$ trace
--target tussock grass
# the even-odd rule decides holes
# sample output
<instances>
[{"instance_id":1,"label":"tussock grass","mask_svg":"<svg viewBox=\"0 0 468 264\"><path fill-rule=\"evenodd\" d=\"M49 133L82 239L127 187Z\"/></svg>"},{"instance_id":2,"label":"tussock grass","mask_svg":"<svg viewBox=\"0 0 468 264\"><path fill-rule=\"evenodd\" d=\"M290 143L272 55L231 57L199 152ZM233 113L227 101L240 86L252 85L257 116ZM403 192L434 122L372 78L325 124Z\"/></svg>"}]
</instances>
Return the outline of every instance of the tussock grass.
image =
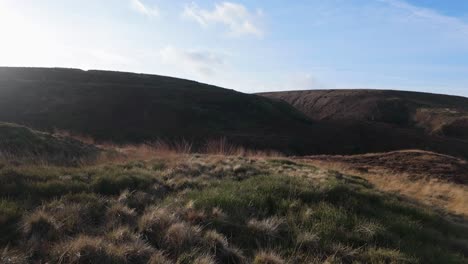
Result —
<instances>
[{"instance_id":1,"label":"tussock grass","mask_svg":"<svg viewBox=\"0 0 468 264\"><path fill-rule=\"evenodd\" d=\"M273 252L262 251L258 253L255 256L253 263L256 264L284 264L285 262L280 256Z\"/></svg>"},{"instance_id":2,"label":"tussock grass","mask_svg":"<svg viewBox=\"0 0 468 264\"><path fill-rule=\"evenodd\" d=\"M16 250L12 250L7 247L3 248L5 249L0 249L0 263L9 264L23 264L27 263L27 256L22 252Z\"/></svg>"},{"instance_id":3,"label":"tussock grass","mask_svg":"<svg viewBox=\"0 0 468 264\"><path fill-rule=\"evenodd\" d=\"M376 190L367 180L334 171L322 170L309 165L283 158L257 158L236 156L180 155L170 159L138 160L81 167L4 166L0 171L0 189L0 220L6 226L0 226L1 248L5 249L2 258L18 258L29 262L70 263L229 263L233 264L260 263L465 263L468 255L468 228L462 224L449 221L431 208Z\"/></svg>"}]
</instances>

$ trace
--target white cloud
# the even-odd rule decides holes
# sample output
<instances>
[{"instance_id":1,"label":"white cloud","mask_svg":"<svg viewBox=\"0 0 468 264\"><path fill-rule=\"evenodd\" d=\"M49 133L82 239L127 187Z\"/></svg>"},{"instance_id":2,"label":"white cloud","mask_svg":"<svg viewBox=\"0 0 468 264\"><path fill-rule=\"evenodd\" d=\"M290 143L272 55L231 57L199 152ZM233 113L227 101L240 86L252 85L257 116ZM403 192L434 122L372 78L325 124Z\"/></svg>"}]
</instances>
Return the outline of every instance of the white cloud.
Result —
<instances>
[{"instance_id":1,"label":"white cloud","mask_svg":"<svg viewBox=\"0 0 468 264\"><path fill-rule=\"evenodd\" d=\"M229 34L233 36L250 35L254 35L260 38L263 34L263 31L258 24L258 20L263 16L263 12L260 9L253 13L249 11L246 7L240 4L229 2L224 2L220 4L215 4L213 11L202 9L195 3L185 6L183 14L183 17L193 20L205 27L211 24L221 24L227 27Z\"/></svg>"},{"instance_id":2,"label":"white cloud","mask_svg":"<svg viewBox=\"0 0 468 264\"><path fill-rule=\"evenodd\" d=\"M140 0L129 0L132 2L130 2L132 9L139 13L148 17L157 17L160 15L159 8L156 6L150 7L146 5Z\"/></svg>"},{"instance_id":3,"label":"white cloud","mask_svg":"<svg viewBox=\"0 0 468 264\"><path fill-rule=\"evenodd\" d=\"M182 70L190 74L194 74L205 77L214 75L219 67L224 66L224 61L219 55L209 51L182 50L171 46L168 46L161 50L159 54L161 59L163 63L173 66Z\"/></svg>"}]
</instances>

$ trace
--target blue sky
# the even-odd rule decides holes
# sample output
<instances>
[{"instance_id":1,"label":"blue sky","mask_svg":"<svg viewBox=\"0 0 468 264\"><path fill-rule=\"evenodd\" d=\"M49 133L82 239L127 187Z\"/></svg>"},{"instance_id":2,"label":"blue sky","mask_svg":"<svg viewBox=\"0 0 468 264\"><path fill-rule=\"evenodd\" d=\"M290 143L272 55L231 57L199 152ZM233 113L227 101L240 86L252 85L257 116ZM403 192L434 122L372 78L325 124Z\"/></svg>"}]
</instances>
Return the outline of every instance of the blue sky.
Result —
<instances>
[{"instance_id":1,"label":"blue sky","mask_svg":"<svg viewBox=\"0 0 468 264\"><path fill-rule=\"evenodd\" d=\"M259 92L263 91L340 88L366 88L412 90L468 96L468 0L296 0L223 1L201 0L190 1L162 0L40 0L0 0L0 66L13 66L65 67L127 71L166 75L191 79L245 92Z\"/></svg>"}]
</instances>

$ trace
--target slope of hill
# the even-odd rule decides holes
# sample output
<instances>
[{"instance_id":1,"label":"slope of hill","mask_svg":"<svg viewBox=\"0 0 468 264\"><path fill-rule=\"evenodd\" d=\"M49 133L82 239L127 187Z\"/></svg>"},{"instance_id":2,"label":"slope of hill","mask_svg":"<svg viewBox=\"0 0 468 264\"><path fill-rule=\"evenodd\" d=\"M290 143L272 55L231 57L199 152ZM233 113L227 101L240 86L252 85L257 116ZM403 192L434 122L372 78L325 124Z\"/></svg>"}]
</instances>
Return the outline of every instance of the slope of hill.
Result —
<instances>
[{"instance_id":1,"label":"slope of hill","mask_svg":"<svg viewBox=\"0 0 468 264\"><path fill-rule=\"evenodd\" d=\"M188 141L194 143L194 149L200 148L208 140L226 138L230 143L254 149L273 149L284 153L301 155L324 154L350 154L387 151L403 149L421 149L439 152L461 157L468 157L468 143L421 133L407 127L389 128L388 124L383 123L378 126L366 123L346 122L315 122L293 107L281 100L243 93L186 80L153 75L98 71L85 71L69 69L20 68L0 68L0 122L11 122L48 132L56 130L66 130L72 134L90 136L99 142L128 143L139 143L160 139L168 141Z\"/></svg>"},{"instance_id":2,"label":"slope of hill","mask_svg":"<svg viewBox=\"0 0 468 264\"><path fill-rule=\"evenodd\" d=\"M454 183L468 185L468 161L449 156L425 151L413 150L399 151L385 153L380 153L346 156L318 156L304 157L309 160L320 161L330 163L341 163L357 171L368 172L373 169L376 173L386 173L404 175L408 176L413 179L432 178Z\"/></svg>"},{"instance_id":3,"label":"slope of hill","mask_svg":"<svg viewBox=\"0 0 468 264\"><path fill-rule=\"evenodd\" d=\"M30 129L26 127L7 123L0 123L0 159L9 160L17 162L34 162L38 161L47 163L58 164L71 164L95 158L99 152L98 148L91 146L70 138L48 134Z\"/></svg>"},{"instance_id":4,"label":"slope of hill","mask_svg":"<svg viewBox=\"0 0 468 264\"><path fill-rule=\"evenodd\" d=\"M40 167L0 167L0 263L100 263L105 264L204 263L248 264L317 263L466 263L468 259L468 228L463 223L449 220L430 207L376 189L364 179L317 168L308 164L286 159L185 155L168 159L128 161L122 164L105 164L97 166L74 168Z\"/></svg>"},{"instance_id":5,"label":"slope of hill","mask_svg":"<svg viewBox=\"0 0 468 264\"><path fill-rule=\"evenodd\" d=\"M324 155L305 157L297 157L302 161L324 169L332 169L344 174L356 175L369 181L374 187L387 192L402 195L408 199L417 201L432 207L441 209L447 215L468 219L468 161L445 155L430 152L414 150L344 156L332 156Z\"/></svg>"},{"instance_id":6,"label":"slope of hill","mask_svg":"<svg viewBox=\"0 0 468 264\"><path fill-rule=\"evenodd\" d=\"M66 130L78 134L88 135L99 141L111 141L119 143L136 143L158 138L180 140L196 141L200 139L226 137L235 143L249 143L254 146L286 149L288 145L294 146L287 137L295 130L300 131L310 126L310 121L299 112L285 103L190 81L160 76L113 72L72 70L68 69L41 69L1 68L0 73L0 120L23 124L41 130L51 131L56 128Z\"/></svg>"},{"instance_id":7,"label":"slope of hill","mask_svg":"<svg viewBox=\"0 0 468 264\"><path fill-rule=\"evenodd\" d=\"M431 134L468 140L468 98L453 96L423 93L383 90L311 90L307 91L299 91L268 93L261 94L270 98L283 99L314 120L340 121L345 120L362 121L376 123L384 123L398 126L422 129Z\"/></svg>"}]
</instances>

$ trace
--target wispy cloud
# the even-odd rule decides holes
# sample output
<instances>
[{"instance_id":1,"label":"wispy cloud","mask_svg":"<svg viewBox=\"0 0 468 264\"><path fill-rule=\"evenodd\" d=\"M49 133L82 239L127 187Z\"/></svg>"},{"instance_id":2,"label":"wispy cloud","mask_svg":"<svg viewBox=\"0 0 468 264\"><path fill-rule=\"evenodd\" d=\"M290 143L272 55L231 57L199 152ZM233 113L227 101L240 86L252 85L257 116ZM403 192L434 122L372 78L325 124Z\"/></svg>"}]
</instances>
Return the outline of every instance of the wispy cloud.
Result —
<instances>
[{"instance_id":1,"label":"wispy cloud","mask_svg":"<svg viewBox=\"0 0 468 264\"><path fill-rule=\"evenodd\" d=\"M223 58L219 55L209 51L191 50L184 50L176 48L172 46L168 46L161 50L159 54L161 59L163 63L172 65L185 71L189 73L194 73L205 77L214 75L219 67L224 64Z\"/></svg>"},{"instance_id":2,"label":"wispy cloud","mask_svg":"<svg viewBox=\"0 0 468 264\"><path fill-rule=\"evenodd\" d=\"M250 35L254 35L260 38L264 33L260 26L258 24L258 20L263 16L263 12L260 10L253 12L249 11L246 7L240 4L229 2L224 2L220 4L216 4L213 10L202 9L195 3L185 6L182 16L195 21L205 27L211 24L221 24L228 27L228 33L233 36Z\"/></svg>"},{"instance_id":3,"label":"wispy cloud","mask_svg":"<svg viewBox=\"0 0 468 264\"><path fill-rule=\"evenodd\" d=\"M424 20L433 23L440 25L446 26L451 29L454 29L465 35L465 37L468 37L468 24L456 17L444 15L440 13L435 10L414 5L402 0L377 0L391 6L402 10L407 12L412 18Z\"/></svg>"},{"instance_id":4,"label":"wispy cloud","mask_svg":"<svg viewBox=\"0 0 468 264\"><path fill-rule=\"evenodd\" d=\"M157 6L153 6L151 7L147 5L146 5L140 0L130 0L130 2L132 9L139 13L148 17L158 17L160 14L159 8Z\"/></svg>"}]
</instances>

